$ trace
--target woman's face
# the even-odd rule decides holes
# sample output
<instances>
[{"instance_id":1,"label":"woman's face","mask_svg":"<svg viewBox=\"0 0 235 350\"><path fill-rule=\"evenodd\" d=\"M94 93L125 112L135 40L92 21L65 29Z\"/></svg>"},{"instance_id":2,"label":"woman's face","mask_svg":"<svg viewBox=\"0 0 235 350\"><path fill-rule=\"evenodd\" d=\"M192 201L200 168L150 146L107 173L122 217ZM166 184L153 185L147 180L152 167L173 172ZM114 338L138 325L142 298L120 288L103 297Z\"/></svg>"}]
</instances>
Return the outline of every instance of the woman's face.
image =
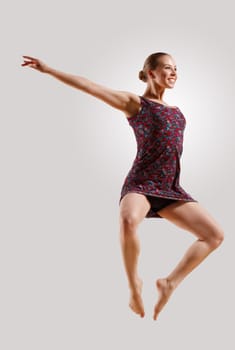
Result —
<instances>
[{"instance_id":1,"label":"woman's face","mask_svg":"<svg viewBox=\"0 0 235 350\"><path fill-rule=\"evenodd\" d=\"M163 55L165 56L161 56L158 60L159 63L156 69L149 72L151 79L152 80L159 86L165 88L173 88L175 83L177 79L177 68L175 63L172 57L167 55Z\"/></svg>"}]
</instances>

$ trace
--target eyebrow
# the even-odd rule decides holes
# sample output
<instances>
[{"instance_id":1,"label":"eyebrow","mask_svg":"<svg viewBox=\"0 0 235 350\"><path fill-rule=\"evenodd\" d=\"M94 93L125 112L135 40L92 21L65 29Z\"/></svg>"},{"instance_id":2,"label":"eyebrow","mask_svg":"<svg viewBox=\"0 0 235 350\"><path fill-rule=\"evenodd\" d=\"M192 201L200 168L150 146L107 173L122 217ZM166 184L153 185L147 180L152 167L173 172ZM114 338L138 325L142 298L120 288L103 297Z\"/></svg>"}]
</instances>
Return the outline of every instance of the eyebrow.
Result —
<instances>
[{"instance_id":1,"label":"eyebrow","mask_svg":"<svg viewBox=\"0 0 235 350\"><path fill-rule=\"evenodd\" d=\"M164 64L164 66L168 65L166 66L171 66L173 65L168 64ZM177 66L175 66L173 67L177 68Z\"/></svg>"}]
</instances>

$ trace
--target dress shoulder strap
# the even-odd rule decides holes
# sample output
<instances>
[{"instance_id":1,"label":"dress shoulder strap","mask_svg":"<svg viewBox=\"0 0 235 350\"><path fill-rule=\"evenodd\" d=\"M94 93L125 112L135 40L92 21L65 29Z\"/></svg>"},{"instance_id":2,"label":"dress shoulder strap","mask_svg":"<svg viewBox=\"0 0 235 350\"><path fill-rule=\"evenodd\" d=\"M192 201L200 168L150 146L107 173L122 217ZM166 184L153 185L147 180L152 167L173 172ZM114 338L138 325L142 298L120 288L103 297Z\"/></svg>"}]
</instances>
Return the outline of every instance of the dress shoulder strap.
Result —
<instances>
[{"instance_id":1,"label":"dress shoulder strap","mask_svg":"<svg viewBox=\"0 0 235 350\"><path fill-rule=\"evenodd\" d=\"M142 105L151 105L151 101L140 95L139 94L140 100Z\"/></svg>"}]
</instances>

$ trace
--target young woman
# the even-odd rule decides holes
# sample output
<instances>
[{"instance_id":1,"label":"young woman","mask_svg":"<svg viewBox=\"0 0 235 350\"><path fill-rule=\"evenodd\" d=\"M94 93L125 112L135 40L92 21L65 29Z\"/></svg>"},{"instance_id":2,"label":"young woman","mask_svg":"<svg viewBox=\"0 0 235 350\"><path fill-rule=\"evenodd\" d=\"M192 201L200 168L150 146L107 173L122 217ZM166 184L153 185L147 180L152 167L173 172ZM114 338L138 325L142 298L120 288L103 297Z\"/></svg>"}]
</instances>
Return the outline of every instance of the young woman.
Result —
<instances>
[{"instance_id":1,"label":"young woman","mask_svg":"<svg viewBox=\"0 0 235 350\"><path fill-rule=\"evenodd\" d=\"M130 300L129 305L131 309L142 317L145 315L143 302L141 297L142 281L138 274L137 267L140 246L137 234L137 227L144 218L165 218L181 228L195 235L197 239L189 248L181 260L169 275L156 281L156 287L158 291L158 299L154 309L153 317L155 321L160 312L179 283L194 269L214 250L221 244L224 238L223 230L211 215L179 185L180 171L180 159L183 148L183 134L186 122L185 117L177 106L169 106L163 99L165 89L174 87L177 77L177 70L175 62L171 55L163 52L158 52L150 55L145 61L143 68L139 73L139 78L147 84L144 94L140 96L130 92L114 90L95 83L83 77L69 74L53 69L40 60L29 56L24 56L24 62L21 66L27 66L48 74L69 85L102 100L111 106L123 112L135 133L138 147L137 154L132 166L124 182L119 203L120 207L120 240L124 264L130 290Z\"/></svg>"}]
</instances>

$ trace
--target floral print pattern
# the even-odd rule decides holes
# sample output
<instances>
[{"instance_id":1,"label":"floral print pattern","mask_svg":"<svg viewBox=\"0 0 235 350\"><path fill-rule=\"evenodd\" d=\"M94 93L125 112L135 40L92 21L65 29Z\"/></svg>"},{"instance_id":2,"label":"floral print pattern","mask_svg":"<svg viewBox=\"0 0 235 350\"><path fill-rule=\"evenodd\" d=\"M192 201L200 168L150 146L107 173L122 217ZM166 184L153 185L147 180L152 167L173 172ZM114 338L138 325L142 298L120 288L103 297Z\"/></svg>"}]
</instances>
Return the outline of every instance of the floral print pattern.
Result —
<instances>
[{"instance_id":1,"label":"floral print pattern","mask_svg":"<svg viewBox=\"0 0 235 350\"><path fill-rule=\"evenodd\" d=\"M178 107L167 106L148 99L139 95L141 102L141 108L139 112L127 119L134 132L137 144L137 152L136 157L124 181L121 191L120 203L125 194L130 192L134 192L152 196L171 199L198 202L180 186L180 160L183 150L183 135L186 124L186 120L183 114ZM150 209L145 217L160 217L155 211Z\"/></svg>"}]
</instances>

